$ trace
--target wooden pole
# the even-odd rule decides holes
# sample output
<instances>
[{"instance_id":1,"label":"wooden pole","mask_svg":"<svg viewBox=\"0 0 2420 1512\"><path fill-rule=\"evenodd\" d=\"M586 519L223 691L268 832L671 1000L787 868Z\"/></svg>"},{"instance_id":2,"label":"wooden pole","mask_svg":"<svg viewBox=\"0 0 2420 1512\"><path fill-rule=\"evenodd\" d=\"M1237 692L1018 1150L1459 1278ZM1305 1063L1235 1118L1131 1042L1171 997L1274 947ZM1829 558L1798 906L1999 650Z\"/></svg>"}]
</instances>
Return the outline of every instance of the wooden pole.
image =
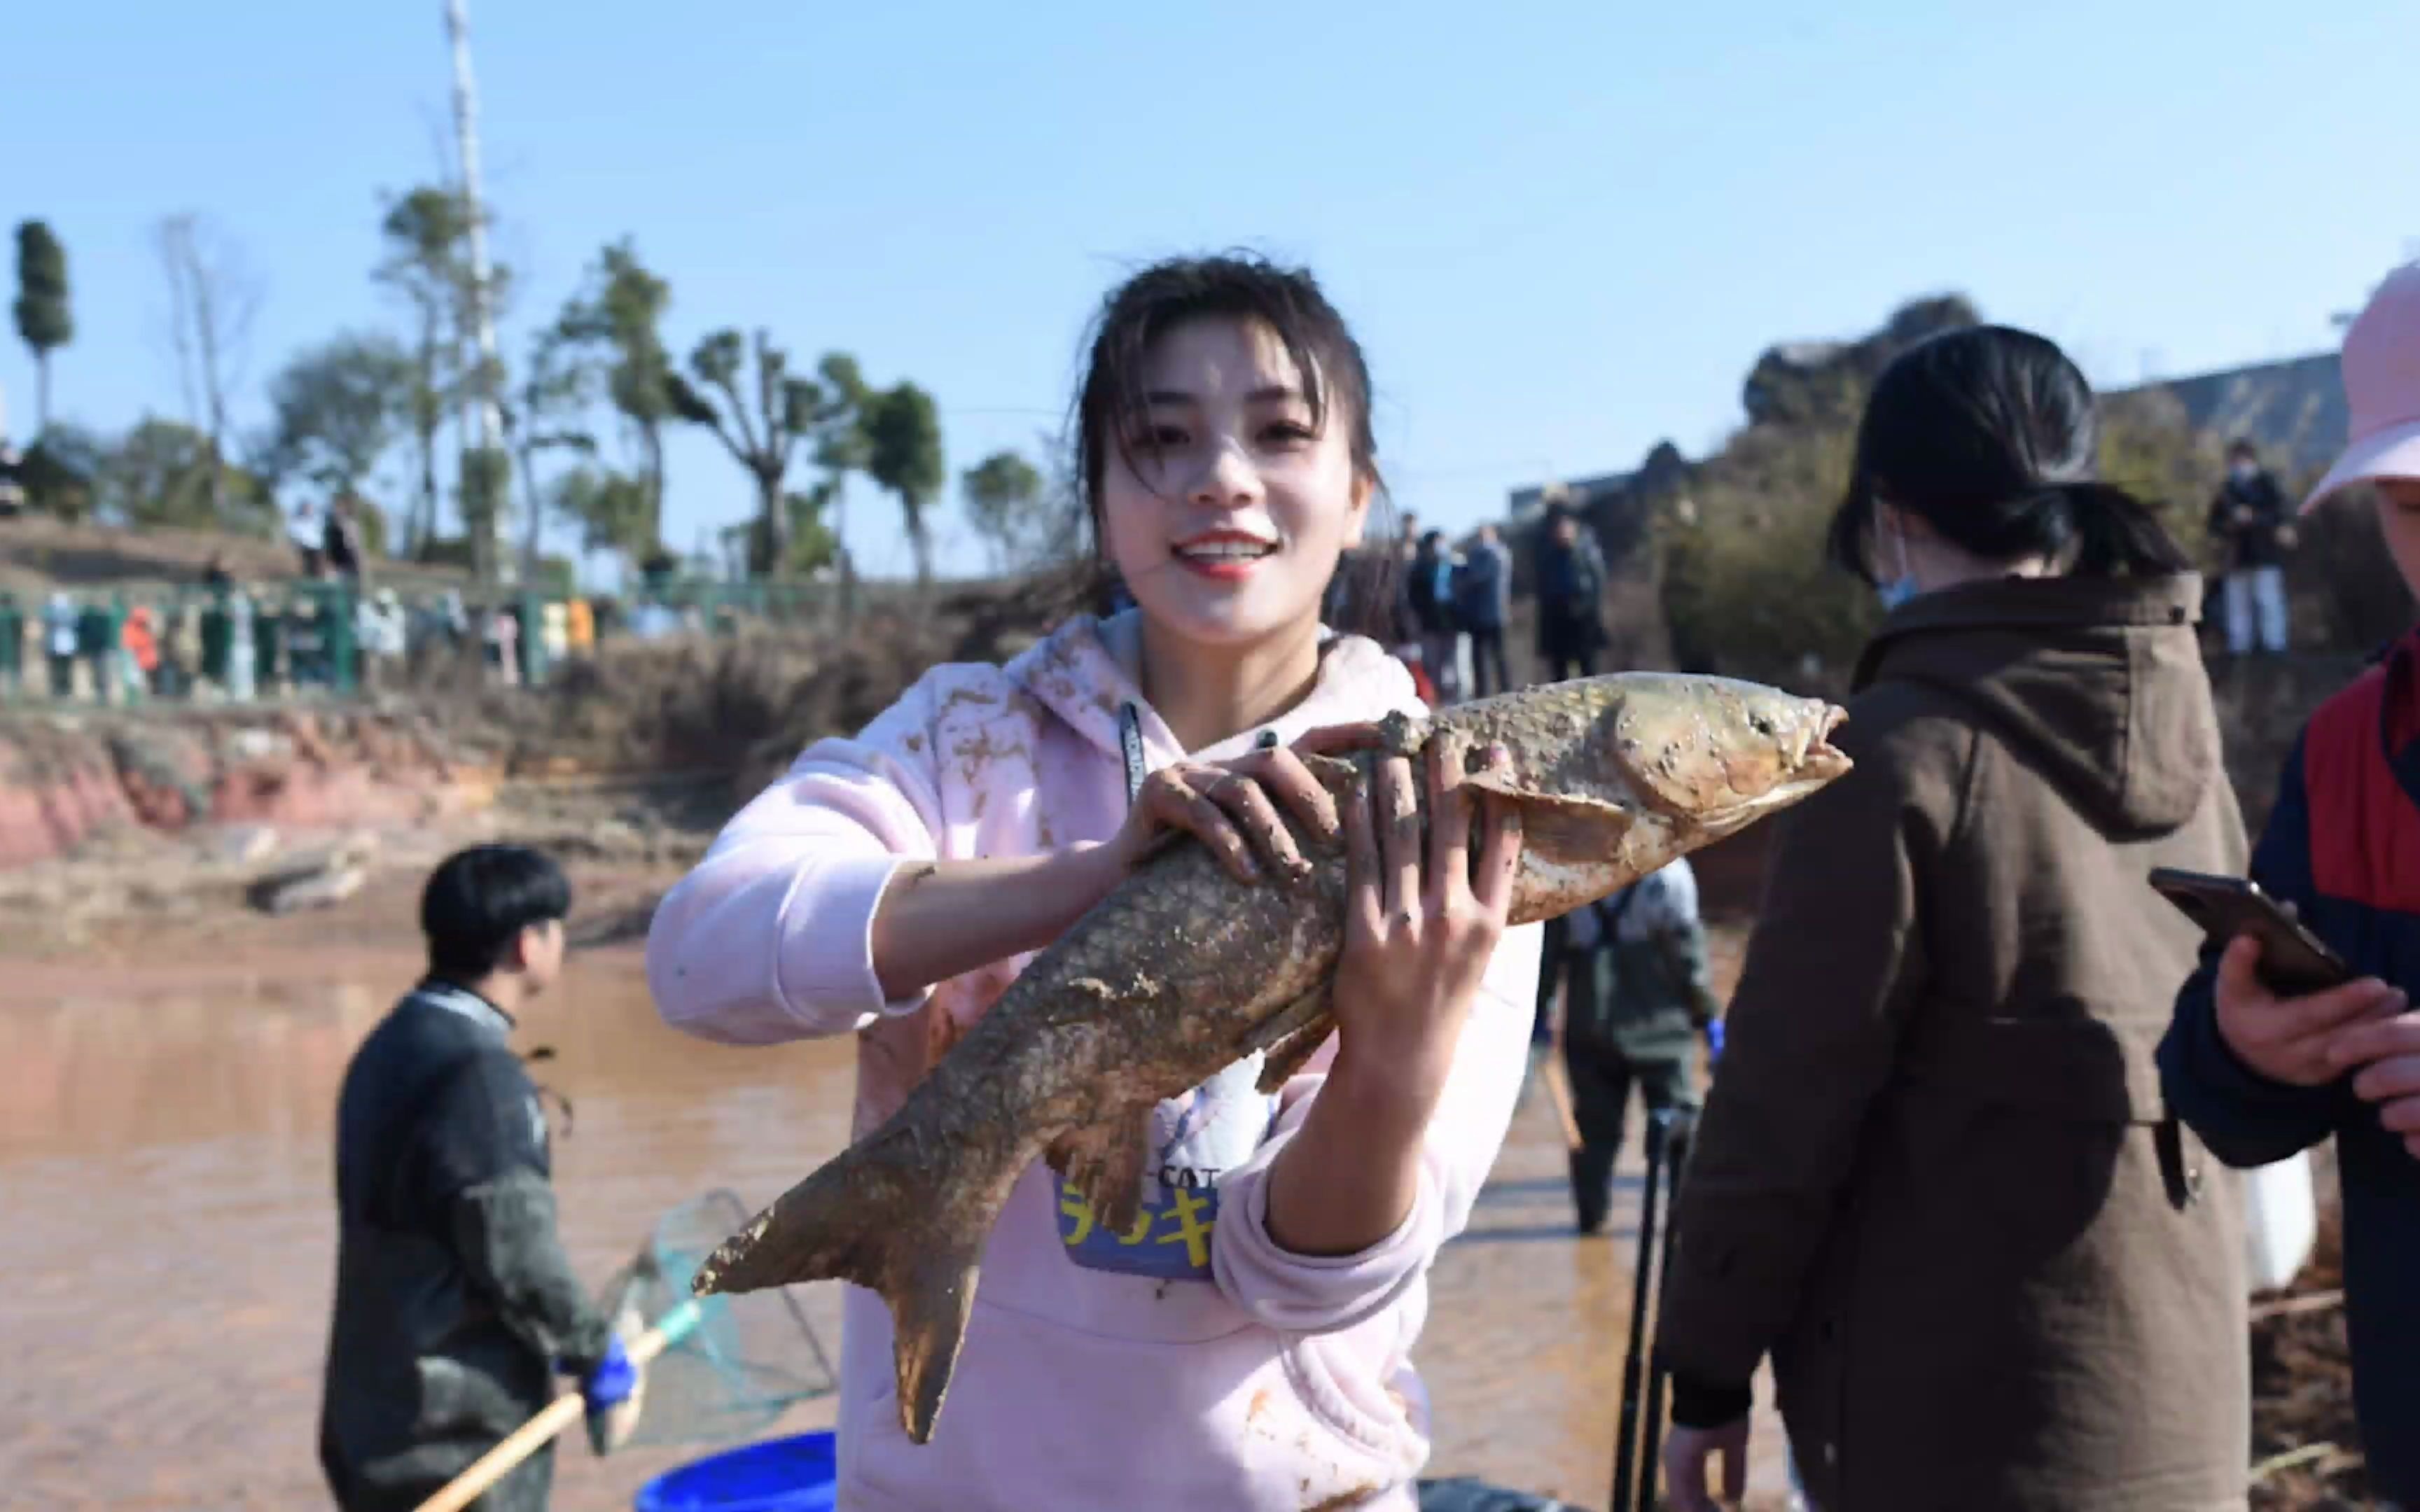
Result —
<instances>
[{"instance_id":1,"label":"wooden pole","mask_svg":"<svg viewBox=\"0 0 2420 1512\"><path fill-rule=\"evenodd\" d=\"M585 1404L580 1391L567 1391L477 1460L415 1510L419 1512L459 1512L506 1474L584 1415ZM691 1300L681 1303L659 1323L627 1347L632 1366L642 1368L695 1327L700 1316L700 1303Z\"/></svg>"}]
</instances>

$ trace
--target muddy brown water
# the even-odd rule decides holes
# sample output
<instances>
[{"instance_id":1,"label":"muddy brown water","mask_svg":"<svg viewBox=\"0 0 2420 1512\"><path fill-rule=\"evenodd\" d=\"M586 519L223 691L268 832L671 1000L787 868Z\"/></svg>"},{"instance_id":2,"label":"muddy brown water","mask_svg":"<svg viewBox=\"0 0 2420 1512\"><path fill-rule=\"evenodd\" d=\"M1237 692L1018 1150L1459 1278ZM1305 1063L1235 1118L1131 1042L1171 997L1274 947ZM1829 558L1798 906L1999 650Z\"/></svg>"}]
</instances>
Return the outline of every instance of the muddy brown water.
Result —
<instances>
[{"instance_id":1,"label":"muddy brown water","mask_svg":"<svg viewBox=\"0 0 2420 1512\"><path fill-rule=\"evenodd\" d=\"M295 1508L328 1505L313 1452L334 1248L331 1136L334 1095L349 1054L414 974L407 898L376 888L337 914L132 942L115 959L0 960L0 1507L140 1509ZM1606 1505L1629 1304L1637 1179L1634 1150L1608 1238L1573 1235L1558 1120L1544 1085L1534 1078L1467 1232L1435 1262L1430 1319L1415 1356L1432 1388L1437 1425L1431 1475L1473 1474L1597 1508ZM846 1041L741 1050L702 1043L663 1027L647 999L638 948L626 943L575 954L561 988L528 1013L517 1042L556 1048L538 1075L576 1105L575 1127L556 1144L566 1247L583 1276L601 1284L668 1207L717 1187L760 1205L845 1144L853 1069ZM649 1475L718 1446L643 1450L599 1461L576 1432L560 1443L557 1507L626 1508ZM800 1288L805 1309L838 1359L837 1288ZM1755 1485L1778 1487L1779 1427L1761 1411ZM828 1398L797 1406L768 1435L830 1426Z\"/></svg>"}]
</instances>

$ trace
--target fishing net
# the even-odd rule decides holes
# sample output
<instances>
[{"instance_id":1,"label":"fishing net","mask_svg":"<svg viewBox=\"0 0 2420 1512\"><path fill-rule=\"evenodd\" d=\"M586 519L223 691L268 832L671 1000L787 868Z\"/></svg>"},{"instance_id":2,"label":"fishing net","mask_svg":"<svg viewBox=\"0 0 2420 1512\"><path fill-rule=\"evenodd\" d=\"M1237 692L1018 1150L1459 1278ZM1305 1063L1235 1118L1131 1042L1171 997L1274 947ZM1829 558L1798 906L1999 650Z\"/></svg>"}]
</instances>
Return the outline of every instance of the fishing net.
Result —
<instances>
[{"instance_id":1,"label":"fishing net","mask_svg":"<svg viewBox=\"0 0 2420 1512\"><path fill-rule=\"evenodd\" d=\"M690 1284L699 1265L725 1238L744 1227L752 1213L732 1191L717 1190L671 1209L656 1225L646 1249L610 1280L601 1297L609 1316L633 1316L650 1325L682 1315L683 1304L695 1304L694 1319L644 1371L643 1413L624 1446L692 1444L733 1441L761 1432L798 1402L831 1394L837 1387L832 1364L789 1288L776 1288L742 1294L692 1299Z\"/></svg>"}]
</instances>

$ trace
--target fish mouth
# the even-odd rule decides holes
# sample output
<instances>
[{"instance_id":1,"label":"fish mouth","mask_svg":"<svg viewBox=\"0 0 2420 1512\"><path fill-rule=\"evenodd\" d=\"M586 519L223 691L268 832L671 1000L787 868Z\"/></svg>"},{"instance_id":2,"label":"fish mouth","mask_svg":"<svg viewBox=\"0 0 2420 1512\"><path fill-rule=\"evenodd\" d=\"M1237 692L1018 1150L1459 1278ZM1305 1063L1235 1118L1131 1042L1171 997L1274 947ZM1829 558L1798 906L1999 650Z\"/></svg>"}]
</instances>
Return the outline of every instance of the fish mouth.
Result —
<instances>
[{"instance_id":1,"label":"fish mouth","mask_svg":"<svg viewBox=\"0 0 2420 1512\"><path fill-rule=\"evenodd\" d=\"M1799 767L1822 773L1827 778L1847 771L1853 764L1848 756L1832 744L1830 737L1850 719L1846 708L1834 704L1827 704L1800 757Z\"/></svg>"},{"instance_id":2,"label":"fish mouth","mask_svg":"<svg viewBox=\"0 0 2420 1512\"><path fill-rule=\"evenodd\" d=\"M1792 807L1853 768L1854 761L1827 738L1849 719L1845 708L1827 704L1823 715L1808 729L1804 746L1796 750L1789 767L1790 776L1750 797L1706 815L1700 822L1708 831L1718 836L1730 834L1775 811Z\"/></svg>"}]
</instances>

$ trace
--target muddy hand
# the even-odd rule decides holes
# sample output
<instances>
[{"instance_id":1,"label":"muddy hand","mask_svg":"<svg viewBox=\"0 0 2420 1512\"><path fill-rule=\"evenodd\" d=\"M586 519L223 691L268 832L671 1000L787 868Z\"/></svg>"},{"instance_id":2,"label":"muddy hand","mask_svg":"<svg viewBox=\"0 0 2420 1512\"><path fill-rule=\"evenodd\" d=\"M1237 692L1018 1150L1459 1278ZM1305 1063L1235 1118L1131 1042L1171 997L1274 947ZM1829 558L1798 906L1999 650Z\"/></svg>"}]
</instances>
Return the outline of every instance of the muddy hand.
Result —
<instances>
[{"instance_id":1,"label":"muddy hand","mask_svg":"<svg viewBox=\"0 0 2420 1512\"><path fill-rule=\"evenodd\" d=\"M1345 940L1338 969L1334 1011L1343 1034L1339 1055L1380 1062L1414 1086L1437 1081L1448 1065L1481 979L1506 925L1521 841L1518 810L1491 794L1474 806L1474 789L1463 781L1465 747L1458 738L1433 742L1425 759L1431 819L1424 847L1416 782L1407 759L1389 756L1378 764L1372 795L1348 802L1348 893ZM1469 851L1474 807L1485 816L1476 865ZM1493 770L1509 759L1496 750L1487 764Z\"/></svg>"},{"instance_id":2,"label":"muddy hand","mask_svg":"<svg viewBox=\"0 0 2420 1512\"><path fill-rule=\"evenodd\" d=\"M1342 837L1336 801L1303 759L1366 746L1377 739L1373 725L1343 725L1310 732L1292 747L1269 746L1223 763L1178 762L1155 772L1143 782L1118 841L1129 868L1153 854L1171 832L1191 833L1212 851L1240 882L1257 882L1267 866L1283 876L1307 877L1312 867L1280 817L1281 807L1311 833L1334 845Z\"/></svg>"}]
</instances>

